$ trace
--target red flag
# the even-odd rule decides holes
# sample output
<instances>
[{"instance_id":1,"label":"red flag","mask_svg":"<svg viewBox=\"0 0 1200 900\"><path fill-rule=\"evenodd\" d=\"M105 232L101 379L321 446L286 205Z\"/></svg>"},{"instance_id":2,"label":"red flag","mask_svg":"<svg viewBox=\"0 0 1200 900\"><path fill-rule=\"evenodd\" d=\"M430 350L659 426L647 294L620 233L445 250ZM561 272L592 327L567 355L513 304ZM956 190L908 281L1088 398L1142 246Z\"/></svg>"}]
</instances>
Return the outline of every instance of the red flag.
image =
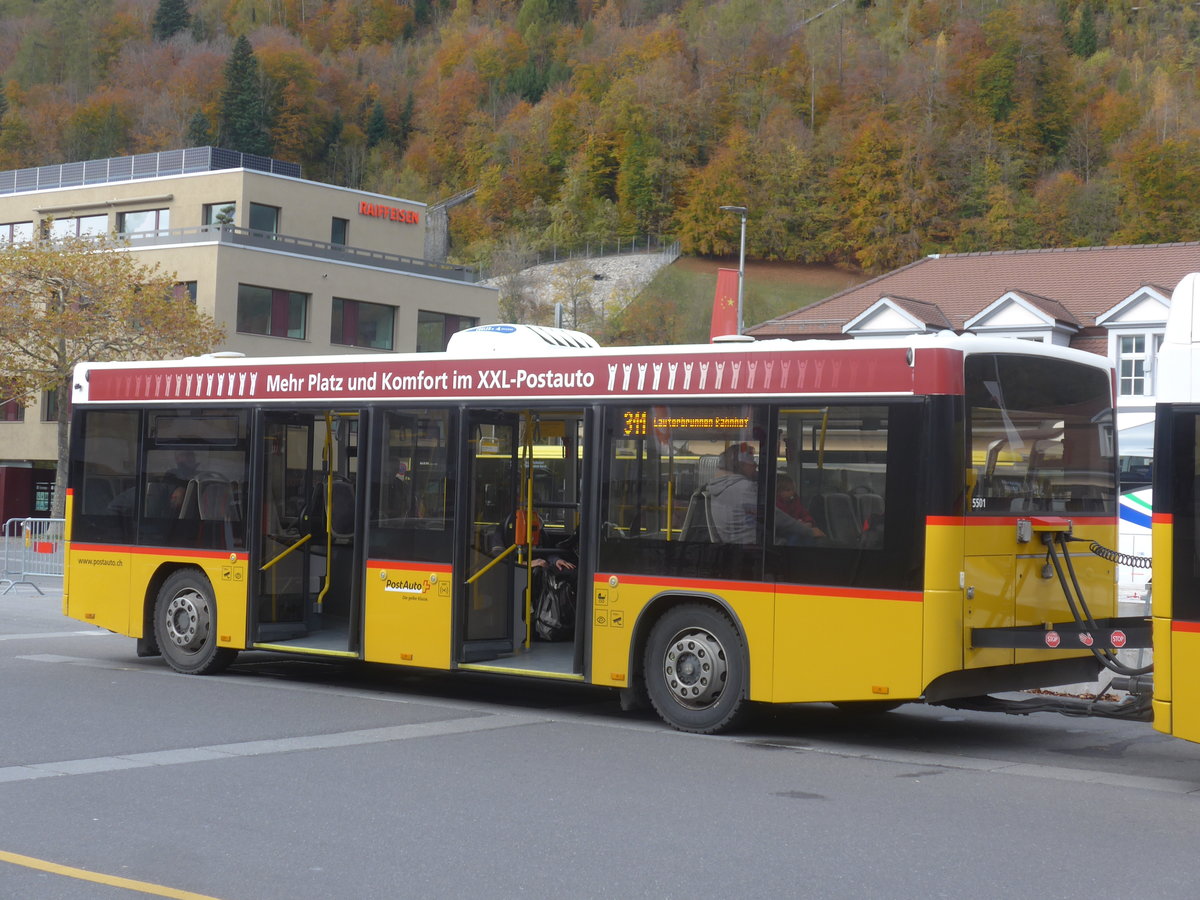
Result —
<instances>
[{"instance_id":1,"label":"red flag","mask_svg":"<svg viewBox=\"0 0 1200 900\"><path fill-rule=\"evenodd\" d=\"M738 333L738 279L739 271L735 269L719 268L718 272L710 333L710 341L721 335L732 335Z\"/></svg>"}]
</instances>

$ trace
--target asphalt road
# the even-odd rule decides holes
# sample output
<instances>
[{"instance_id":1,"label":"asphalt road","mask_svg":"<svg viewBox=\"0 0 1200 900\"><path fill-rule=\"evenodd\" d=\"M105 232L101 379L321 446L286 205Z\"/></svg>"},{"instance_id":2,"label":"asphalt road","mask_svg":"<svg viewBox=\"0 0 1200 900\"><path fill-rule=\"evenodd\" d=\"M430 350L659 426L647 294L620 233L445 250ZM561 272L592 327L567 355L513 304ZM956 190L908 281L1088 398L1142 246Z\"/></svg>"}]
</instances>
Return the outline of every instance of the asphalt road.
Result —
<instances>
[{"instance_id":1,"label":"asphalt road","mask_svg":"<svg viewBox=\"0 0 1200 900\"><path fill-rule=\"evenodd\" d=\"M678 734L645 713L623 714L611 692L473 675L426 675L372 667L319 664L248 653L225 675L203 678L175 675L158 659L137 659L132 641L60 617L58 597L21 587L0 598L0 898L180 898L607 897L1095 897L1099 892L1189 898L1196 894L1195 828L1200 807L1200 747L1160 735L1145 724L1039 715L1019 718L910 705L885 715L857 715L820 704L762 710L742 733L715 738Z\"/></svg>"}]
</instances>

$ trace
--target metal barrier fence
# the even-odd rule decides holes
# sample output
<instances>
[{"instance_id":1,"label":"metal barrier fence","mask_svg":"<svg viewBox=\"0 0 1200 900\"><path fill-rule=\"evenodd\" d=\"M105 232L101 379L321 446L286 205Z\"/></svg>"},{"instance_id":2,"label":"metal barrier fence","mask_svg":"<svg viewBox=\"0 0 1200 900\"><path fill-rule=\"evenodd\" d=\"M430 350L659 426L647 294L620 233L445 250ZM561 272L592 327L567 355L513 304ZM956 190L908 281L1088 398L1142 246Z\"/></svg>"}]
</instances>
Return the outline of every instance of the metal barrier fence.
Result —
<instances>
[{"instance_id":1,"label":"metal barrier fence","mask_svg":"<svg viewBox=\"0 0 1200 900\"><path fill-rule=\"evenodd\" d=\"M65 520L44 518L14 518L5 522L0 540L3 544L4 567L0 583L0 595L6 594L16 585L30 585L42 595L41 587L30 578L35 577L62 578L64 573L64 542Z\"/></svg>"}]
</instances>

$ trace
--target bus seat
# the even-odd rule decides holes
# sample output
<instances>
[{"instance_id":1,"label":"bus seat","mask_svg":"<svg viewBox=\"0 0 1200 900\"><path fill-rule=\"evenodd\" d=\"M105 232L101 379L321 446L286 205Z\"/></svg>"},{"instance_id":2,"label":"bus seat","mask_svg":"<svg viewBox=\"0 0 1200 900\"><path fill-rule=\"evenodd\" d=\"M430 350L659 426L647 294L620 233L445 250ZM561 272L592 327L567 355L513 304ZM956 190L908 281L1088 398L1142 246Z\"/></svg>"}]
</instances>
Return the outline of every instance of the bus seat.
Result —
<instances>
[{"instance_id":1,"label":"bus seat","mask_svg":"<svg viewBox=\"0 0 1200 900\"><path fill-rule=\"evenodd\" d=\"M171 487L163 482L155 481L146 485L145 508L145 517L150 518L166 518L172 515L170 505Z\"/></svg>"},{"instance_id":2,"label":"bus seat","mask_svg":"<svg viewBox=\"0 0 1200 900\"><path fill-rule=\"evenodd\" d=\"M697 480L699 485L705 485L715 477L720 459L719 455L700 455L697 461Z\"/></svg>"},{"instance_id":3,"label":"bus seat","mask_svg":"<svg viewBox=\"0 0 1200 900\"><path fill-rule=\"evenodd\" d=\"M88 476L84 482L84 496L83 513L88 514L103 514L109 511L110 506L116 495L112 479L102 476Z\"/></svg>"},{"instance_id":4,"label":"bus seat","mask_svg":"<svg viewBox=\"0 0 1200 900\"><path fill-rule=\"evenodd\" d=\"M685 541L702 542L719 542L711 509L711 499L705 487L692 492L681 528L680 538Z\"/></svg>"},{"instance_id":5,"label":"bus seat","mask_svg":"<svg viewBox=\"0 0 1200 900\"><path fill-rule=\"evenodd\" d=\"M216 473L200 473L188 480L177 516L182 519L198 519L208 521L220 521L230 519L241 519L237 509L232 487L228 480ZM150 497L148 493L147 503L149 507Z\"/></svg>"},{"instance_id":6,"label":"bus seat","mask_svg":"<svg viewBox=\"0 0 1200 900\"><path fill-rule=\"evenodd\" d=\"M354 534L355 497L353 484L346 478L335 476L332 482L332 508L328 524L329 531L335 541L348 542L352 541ZM326 484L320 480L314 490L309 505L301 517L307 531L315 536L324 534L326 526L325 507Z\"/></svg>"},{"instance_id":7,"label":"bus seat","mask_svg":"<svg viewBox=\"0 0 1200 900\"><path fill-rule=\"evenodd\" d=\"M847 493L831 493L823 496L822 504L824 513L825 531L830 540L836 544L854 545L858 543L860 532L859 519L853 502Z\"/></svg>"},{"instance_id":8,"label":"bus seat","mask_svg":"<svg viewBox=\"0 0 1200 900\"><path fill-rule=\"evenodd\" d=\"M884 499L878 494L865 492L853 494L860 527L865 523L871 521L873 516L879 515L884 512Z\"/></svg>"}]
</instances>

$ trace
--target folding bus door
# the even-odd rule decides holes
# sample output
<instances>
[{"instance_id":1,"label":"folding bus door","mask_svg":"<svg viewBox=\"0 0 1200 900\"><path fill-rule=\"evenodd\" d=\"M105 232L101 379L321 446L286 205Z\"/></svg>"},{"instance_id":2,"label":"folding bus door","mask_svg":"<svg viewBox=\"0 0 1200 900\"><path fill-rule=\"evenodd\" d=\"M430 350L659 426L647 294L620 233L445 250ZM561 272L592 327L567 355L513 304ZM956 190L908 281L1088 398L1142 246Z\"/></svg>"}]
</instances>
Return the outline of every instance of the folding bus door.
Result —
<instances>
[{"instance_id":1,"label":"folding bus door","mask_svg":"<svg viewBox=\"0 0 1200 900\"><path fill-rule=\"evenodd\" d=\"M467 413L462 435L463 491L459 508L464 511L457 533L460 545L456 554L456 581L461 643L460 659L465 662L488 659L512 652L524 637L519 608L524 599L525 568L517 563L520 557L517 516L521 494L519 479L520 423L517 414L485 411Z\"/></svg>"}]
</instances>

